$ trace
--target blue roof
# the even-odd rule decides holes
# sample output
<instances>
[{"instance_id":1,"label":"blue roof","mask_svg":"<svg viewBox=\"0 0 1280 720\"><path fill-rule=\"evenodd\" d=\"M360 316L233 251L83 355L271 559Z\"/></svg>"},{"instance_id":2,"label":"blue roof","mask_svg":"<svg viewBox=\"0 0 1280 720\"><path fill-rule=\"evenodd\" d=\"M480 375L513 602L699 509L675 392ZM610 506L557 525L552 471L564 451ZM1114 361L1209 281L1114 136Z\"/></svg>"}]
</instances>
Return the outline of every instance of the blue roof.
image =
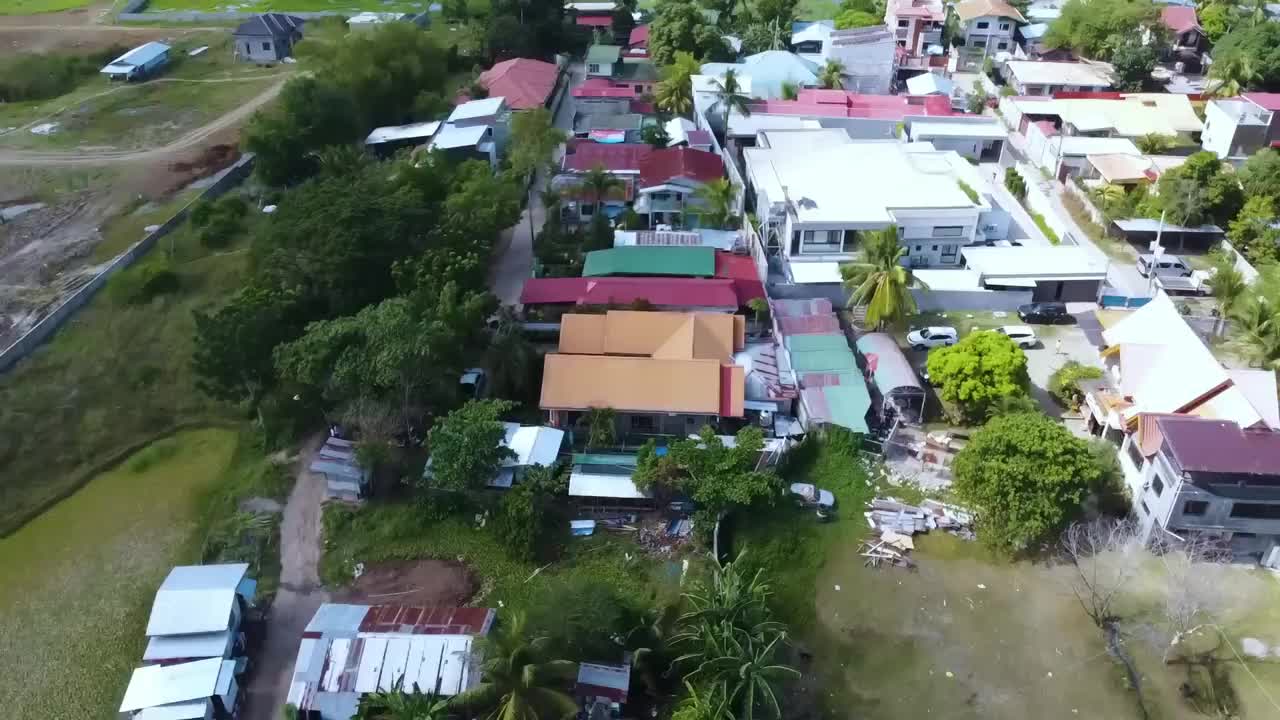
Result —
<instances>
[{"instance_id":1,"label":"blue roof","mask_svg":"<svg viewBox=\"0 0 1280 720\"><path fill-rule=\"evenodd\" d=\"M813 21L799 20L793 21L791 28L792 34L795 34L808 27L817 24L825 25L833 29L835 28L835 23L833 19L821 19Z\"/></svg>"},{"instance_id":2,"label":"blue roof","mask_svg":"<svg viewBox=\"0 0 1280 720\"><path fill-rule=\"evenodd\" d=\"M152 41L131 50L110 63L108 67L113 66L138 66L145 65L168 52L171 48L163 43Z\"/></svg>"},{"instance_id":3,"label":"blue roof","mask_svg":"<svg viewBox=\"0 0 1280 720\"><path fill-rule=\"evenodd\" d=\"M1047 32L1049 28L1049 23L1036 23L1020 27L1019 32L1027 39L1038 39L1043 37Z\"/></svg>"}]
</instances>

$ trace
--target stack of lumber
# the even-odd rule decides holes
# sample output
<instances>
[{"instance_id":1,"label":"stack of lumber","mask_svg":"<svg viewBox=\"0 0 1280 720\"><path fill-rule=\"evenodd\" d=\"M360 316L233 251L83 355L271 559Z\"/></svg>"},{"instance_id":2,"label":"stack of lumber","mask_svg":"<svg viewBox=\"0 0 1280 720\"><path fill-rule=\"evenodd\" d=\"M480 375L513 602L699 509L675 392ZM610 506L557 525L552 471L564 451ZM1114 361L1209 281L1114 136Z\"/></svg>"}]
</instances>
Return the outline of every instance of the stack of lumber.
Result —
<instances>
[{"instance_id":1,"label":"stack of lumber","mask_svg":"<svg viewBox=\"0 0 1280 720\"><path fill-rule=\"evenodd\" d=\"M962 508L933 500L925 500L919 506L903 503L892 497L872 499L864 516L871 528L882 533L887 531L907 536L939 529L955 534L965 539L973 539L973 517L970 512Z\"/></svg>"}]
</instances>

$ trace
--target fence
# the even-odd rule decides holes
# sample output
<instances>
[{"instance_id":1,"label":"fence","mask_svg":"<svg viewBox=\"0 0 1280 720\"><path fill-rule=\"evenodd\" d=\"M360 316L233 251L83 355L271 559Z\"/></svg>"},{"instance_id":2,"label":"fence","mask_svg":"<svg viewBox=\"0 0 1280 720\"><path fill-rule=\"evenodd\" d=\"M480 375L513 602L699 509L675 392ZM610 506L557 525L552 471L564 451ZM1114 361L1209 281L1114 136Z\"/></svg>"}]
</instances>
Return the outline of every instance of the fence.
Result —
<instances>
[{"instance_id":1,"label":"fence","mask_svg":"<svg viewBox=\"0 0 1280 720\"><path fill-rule=\"evenodd\" d=\"M159 240L182 223L195 203L220 196L246 178L253 167L253 154L246 154L236 163L220 172L201 194L175 213L171 218L119 256L78 290L63 301L53 310L0 354L0 373L6 372L46 340L95 295L115 273L128 267L149 251Z\"/></svg>"},{"instance_id":2,"label":"fence","mask_svg":"<svg viewBox=\"0 0 1280 720\"><path fill-rule=\"evenodd\" d=\"M144 12L151 0L130 0L115 17L118 22L154 22L177 23L225 23L246 20L261 14L257 12L239 11L168 11ZM336 16L349 17L358 13L350 11L311 11L289 12L289 15L306 19L313 19Z\"/></svg>"},{"instance_id":3,"label":"fence","mask_svg":"<svg viewBox=\"0 0 1280 720\"><path fill-rule=\"evenodd\" d=\"M998 291L994 290L927 290L916 288L911 291L920 312L962 311L973 312L1016 312L1018 307L1033 302L1033 290Z\"/></svg>"}]
</instances>

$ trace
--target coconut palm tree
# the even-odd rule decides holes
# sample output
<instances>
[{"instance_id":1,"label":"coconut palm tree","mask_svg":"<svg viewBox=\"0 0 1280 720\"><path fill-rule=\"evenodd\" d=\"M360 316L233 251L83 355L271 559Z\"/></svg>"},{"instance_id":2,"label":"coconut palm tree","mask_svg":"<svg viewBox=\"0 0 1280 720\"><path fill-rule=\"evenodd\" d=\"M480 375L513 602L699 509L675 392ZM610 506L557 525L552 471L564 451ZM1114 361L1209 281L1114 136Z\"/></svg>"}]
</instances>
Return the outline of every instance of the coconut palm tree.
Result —
<instances>
[{"instance_id":1,"label":"coconut palm tree","mask_svg":"<svg viewBox=\"0 0 1280 720\"><path fill-rule=\"evenodd\" d=\"M479 643L483 661L481 665L482 681L475 687L453 697L451 707L462 709L471 718L479 711L488 720L560 720L571 716L578 711L577 703L563 689L575 676L577 664L567 660L550 660L546 658L549 641L544 637L528 637L524 613L512 613L505 624L500 625Z\"/></svg>"},{"instance_id":2,"label":"coconut palm tree","mask_svg":"<svg viewBox=\"0 0 1280 720\"><path fill-rule=\"evenodd\" d=\"M655 102L659 108L674 115L687 116L692 112L693 104L691 76L700 73L700 62L690 53L681 51L676 53L671 64L662 69L662 79L658 84L655 91Z\"/></svg>"},{"instance_id":3,"label":"coconut palm tree","mask_svg":"<svg viewBox=\"0 0 1280 720\"><path fill-rule=\"evenodd\" d=\"M403 688L403 677L396 681L390 691L382 691L361 695L355 720L445 720L449 715L449 699L440 697L433 692L423 693L415 683L412 693L406 693Z\"/></svg>"},{"instance_id":4,"label":"coconut palm tree","mask_svg":"<svg viewBox=\"0 0 1280 720\"><path fill-rule=\"evenodd\" d=\"M524 332L522 323L513 306L504 306L499 309L486 353L485 365L497 397L521 397L528 385L532 367L536 358L536 351Z\"/></svg>"},{"instance_id":5,"label":"coconut palm tree","mask_svg":"<svg viewBox=\"0 0 1280 720\"><path fill-rule=\"evenodd\" d=\"M820 72L818 79L820 86L827 89L843 89L843 77L845 68L842 62L836 59L832 59L827 61Z\"/></svg>"},{"instance_id":6,"label":"coconut palm tree","mask_svg":"<svg viewBox=\"0 0 1280 720\"><path fill-rule=\"evenodd\" d=\"M742 87L735 69L727 69L721 79L712 79L712 85L716 100L715 104L722 108L723 120L723 126L727 131L729 114L735 109L745 117L751 114L749 96L742 94Z\"/></svg>"},{"instance_id":7,"label":"coconut palm tree","mask_svg":"<svg viewBox=\"0 0 1280 720\"><path fill-rule=\"evenodd\" d=\"M582 178L582 185L590 194L594 203L594 212L598 214L603 212L603 202L611 190L622 187L622 181L611 174L602 166L596 166L587 172Z\"/></svg>"},{"instance_id":8,"label":"coconut palm tree","mask_svg":"<svg viewBox=\"0 0 1280 720\"><path fill-rule=\"evenodd\" d=\"M1237 355L1251 366L1280 371L1280 309L1267 296L1259 294L1245 294L1232 314L1237 330L1228 345Z\"/></svg>"},{"instance_id":9,"label":"coconut palm tree","mask_svg":"<svg viewBox=\"0 0 1280 720\"><path fill-rule=\"evenodd\" d=\"M734 216L733 210L736 197L736 191L733 185L728 179L721 178L711 181L697 188L694 193L695 200L699 203L699 207L695 210L701 225L715 229L728 229Z\"/></svg>"},{"instance_id":10,"label":"coconut palm tree","mask_svg":"<svg viewBox=\"0 0 1280 720\"><path fill-rule=\"evenodd\" d=\"M797 83L788 81L784 81L781 85L781 91L782 99L787 100L794 100L798 99L799 87Z\"/></svg>"},{"instance_id":11,"label":"coconut palm tree","mask_svg":"<svg viewBox=\"0 0 1280 720\"><path fill-rule=\"evenodd\" d=\"M1220 97L1232 97L1238 95L1259 79L1259 74L1252 59L1243 55L1235 55L1212 65L1210 69L1210 77L1217 82L1210 94Z\"/></svg>"},{"instance_id":12,"label":"coconut palm tree","mask_svg":"<svg viewBox=\"0 0 1280 720\"><path fill-rule=\"evenodd\" d=\"M1220 255L1215 260L1213 267L1213 273L1210 283L1218 312L1218 318L1215 324L1214 335L1220 335L1226 319L1232 315L1239 304L1248 286L1243 276L1235 267L1234 260L1226 255Z\"/></svg>"},{"instance_id":13,"label":"coconut palm tree","mask_svg":"<svg viewBox=\"0 0 1280 720\"><path fill-rule=\"evenodd\" d=\"M899 242L894 229L865 233L861 261L842 267L846 286L851 290L850 307L865 307L867 324L875 328L899 324L916 312L916 304L910 290L913 285L926 286L922 282L914 278L912 272L901 263L906 250Z\"/></svg>"}]
</instances>

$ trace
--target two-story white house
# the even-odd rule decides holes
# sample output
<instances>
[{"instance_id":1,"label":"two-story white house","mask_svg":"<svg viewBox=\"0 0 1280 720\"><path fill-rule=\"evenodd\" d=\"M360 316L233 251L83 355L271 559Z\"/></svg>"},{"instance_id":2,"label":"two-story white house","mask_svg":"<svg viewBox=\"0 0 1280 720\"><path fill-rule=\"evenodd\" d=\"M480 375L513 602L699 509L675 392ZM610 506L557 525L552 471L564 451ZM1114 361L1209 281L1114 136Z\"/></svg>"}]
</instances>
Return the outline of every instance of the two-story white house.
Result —
<instances>
[{"instance_id":1,"label":"two-story white house","mask_svg":"<svg viewBox=\"0 0 1280 720\"><path fill-rule=\"evenodd\" d=\"M1215 153L1224 160L1241 161L1261 149L1274 146L1280 139L1280 118L1276 112L1280 107L1280 93L1246 93L1239 97L1213 99L1205 107L1205 117L1201 143L1204 149Z\"/></svg>"},{"instance_id":2,"label":"two-story white house","mask_svg":"<svg viewBox=\"0 0 1280 720\"><path fill-rule=\"evenodd\" d=\"M831 130L762 132L756 147L744 149L748 197L761 224L761 233L767 248L787 262L789 278L795 283L815 282L828 283L838 276L838 265L856 258L863 232L893 228L908 251L905 261L913 267L960 267L962 246L978 240L1003 238L1008 233L1009 215L992 200L989 182L957 152L936 150L931 144L890 141L852 141L846 134Z\"/></svg>"},{"instance_id":3,"label":"two-story white house","mask_svg":"<svg viewBox=\"0 0 1280 720\"><path fill-rule=\"evenodd\" d=\"M1015 44L1015 33L1019 25L1027 22L1018 10L1003 0L965 0L954 6L953 10L960 22L965 46L973 52L981 51L985 54L993 55L1002 51L1012 52Z\"/></svg>"}]
</instances>

